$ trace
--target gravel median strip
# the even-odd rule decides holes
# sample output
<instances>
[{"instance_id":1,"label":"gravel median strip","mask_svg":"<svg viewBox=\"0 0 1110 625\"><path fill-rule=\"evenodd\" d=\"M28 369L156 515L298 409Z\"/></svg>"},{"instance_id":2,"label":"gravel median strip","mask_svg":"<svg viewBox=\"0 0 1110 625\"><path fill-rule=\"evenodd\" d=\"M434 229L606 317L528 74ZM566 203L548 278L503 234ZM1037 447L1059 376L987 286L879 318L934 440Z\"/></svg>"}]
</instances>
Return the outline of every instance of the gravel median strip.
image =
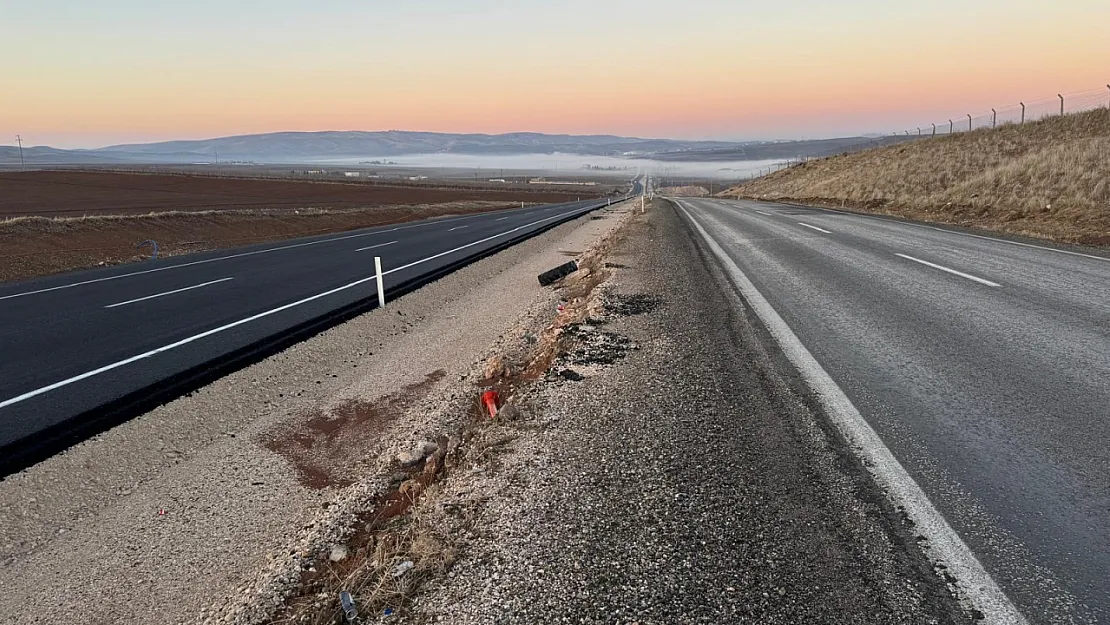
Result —
<instances>
[{"instance_id":1,"label":"gravel median strip","mask_svg":"<svg viewBox=\"0 0 1110 625\"><path fill-rule=\"evenodd\" d=\"M562 354L549 361L541 382L521 385L519 419L493 422L476 435L477 441L504 441L460 479L448 479L423 511L456 535L457 562L401 613L373 614L374 622L449 623L961 623L970 621L916 546L914 529L889 505L820 414L812 398L703 261L694 242L668 204L657 201L645 216L635 218L602 266L613 276L593 292L599 296L578 305L575 319L561 327Z\"/></svg>"}]
</instances>

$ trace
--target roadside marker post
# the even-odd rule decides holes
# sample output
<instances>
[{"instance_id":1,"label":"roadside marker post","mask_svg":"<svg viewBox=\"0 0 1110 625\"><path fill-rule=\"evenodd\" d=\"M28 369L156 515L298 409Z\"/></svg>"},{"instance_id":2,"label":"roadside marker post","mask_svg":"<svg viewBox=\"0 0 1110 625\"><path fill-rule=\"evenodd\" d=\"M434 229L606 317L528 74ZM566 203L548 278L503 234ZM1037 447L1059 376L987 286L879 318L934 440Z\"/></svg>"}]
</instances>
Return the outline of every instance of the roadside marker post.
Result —
<instances>
[{"instance_id":1,"label":"roadside marker post","mask_svg":"<svg viewBox=\"0 0 1110 625\"><path fill-rule=\"evenodd\" d=\"M382 268L381 261L381 257L375 256L374 258L376 277L377 294L379 301L379 307L384 307L385 303L384 289Z\"/></svg>"}]
</instances>

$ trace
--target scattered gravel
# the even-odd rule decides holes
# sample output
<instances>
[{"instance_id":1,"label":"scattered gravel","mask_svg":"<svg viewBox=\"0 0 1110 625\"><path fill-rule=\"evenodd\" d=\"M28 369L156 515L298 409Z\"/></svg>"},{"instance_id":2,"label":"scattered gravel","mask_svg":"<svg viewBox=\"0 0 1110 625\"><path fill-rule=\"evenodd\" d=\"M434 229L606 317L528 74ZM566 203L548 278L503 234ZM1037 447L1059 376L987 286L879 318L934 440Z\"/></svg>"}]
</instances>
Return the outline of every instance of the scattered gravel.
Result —
<instances>
[{"instance_id":1,"label":"scattered gravel","mask_svg":"<svg viewBox=\"0 0 1110 625\"><path fill-rule=\"evenodd\" d=\"M375 622L450 623L961 623L969 621L915 545L913 533L835 436L791 371L703 263L697 249L668 204L656 202L646 217L637 217L613 258L615 289L608 309L620 315L603 325L586 323L574 329L585 346L554 363L559 375L549 376L532 390L535 410L528 419L492 424L484 438L506 440L494 458L445 488L440 505L469 510L475 519L459 531L460 558L445 578L431 584L405 613Z\"/></svg>"},{"instance_id":2,"label":"scattered gravel","mask_svg":"<svg viewBox=\"0 0 1110 625\"><path fill-rule=\"evenodd\" d=\"M535 275L567 260L561 249L583 249L616 227L626 205L599 212L603 219L582 218L484 260L394 302L168 404L0 482L0 624L65 623L259 623L271 616L306 569L337 554L360 514L388 487L401 452L426 452L428 442L457 424L475 393L476 371L491 353L503 351L502 335L514 336L556 307L555 295L537 285ZM329 454L310 454L302 447L280 444L298 433L328 444ZM359 434L346 439L332 436L338 426Z\"/></svg>"}]
</instances>

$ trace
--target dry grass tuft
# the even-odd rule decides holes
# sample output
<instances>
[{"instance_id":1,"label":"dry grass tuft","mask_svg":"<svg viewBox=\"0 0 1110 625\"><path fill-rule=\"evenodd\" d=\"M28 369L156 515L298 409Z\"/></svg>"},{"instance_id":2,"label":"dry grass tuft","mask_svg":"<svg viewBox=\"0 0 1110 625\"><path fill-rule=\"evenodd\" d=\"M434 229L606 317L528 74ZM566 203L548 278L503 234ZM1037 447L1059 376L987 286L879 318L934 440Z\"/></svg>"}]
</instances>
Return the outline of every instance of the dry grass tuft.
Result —
<instances>
[{"instance_id":1,"label":"dry grass tuft","mask_svg":"<svg viewBox=\"0 0 1110 625\"><path fill-rule=\"evenodd\" d=\"M867 210L917 219L945 222L1077 243L1110 244L1110 110L1105 108L1033 122L915 141L807 162L725 191L724 196L797 201Z\"/></svg>"}]
</instances>

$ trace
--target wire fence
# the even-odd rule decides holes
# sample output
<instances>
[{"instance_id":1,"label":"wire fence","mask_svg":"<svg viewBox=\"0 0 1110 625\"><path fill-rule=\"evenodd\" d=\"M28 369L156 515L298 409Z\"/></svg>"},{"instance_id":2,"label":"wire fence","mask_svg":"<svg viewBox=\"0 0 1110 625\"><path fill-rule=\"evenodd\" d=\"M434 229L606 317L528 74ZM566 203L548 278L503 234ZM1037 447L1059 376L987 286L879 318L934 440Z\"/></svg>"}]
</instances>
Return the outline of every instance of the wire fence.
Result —
<instances>
[{"instance_id":1,"label":"wire fence","mask_svg":"<svg viewBox=\"0 0 1110 625\"><path fill-rule=\"evenodd\" d=\"M1051 97L1017 103L986 111L965 114L896 133L911 137L937 136L1000 126L1006 124L1021 124L1051 117L1110 107L1110 84L1103 88L1062 94Z\"/></svg>"},{"instance_id":2,"label":"wire fence","mask_svg":"<svg viewBox=\"0 0 1110 625\"><path fill-rule=\"evenodd\" d=\"M1110 84L1103 88L1058 94L1056 96L1021 102L975 113L969 113L917 127L866 138L857 143L837 148L836 154L856 152L881 146L939 136L957 134L981 129L998 127L1009 124L1018 125L1058 116L1079 113L1100 108L1110 108ZM829 154L799 156L751 173L747 179L758 178Z\"/></svg>"}]
</instances>

